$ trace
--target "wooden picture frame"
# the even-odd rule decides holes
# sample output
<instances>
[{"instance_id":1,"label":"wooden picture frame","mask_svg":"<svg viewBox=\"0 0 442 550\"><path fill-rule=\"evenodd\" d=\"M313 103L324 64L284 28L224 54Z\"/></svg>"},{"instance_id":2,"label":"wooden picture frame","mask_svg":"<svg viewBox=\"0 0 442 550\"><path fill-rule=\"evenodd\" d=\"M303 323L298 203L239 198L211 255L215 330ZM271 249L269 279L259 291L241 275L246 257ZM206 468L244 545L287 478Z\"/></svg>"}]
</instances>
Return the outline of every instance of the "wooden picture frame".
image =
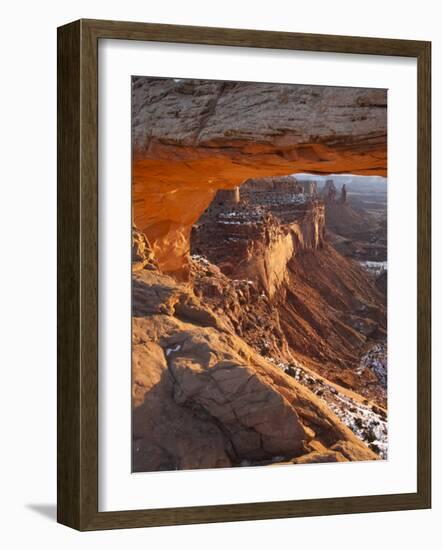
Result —
<instances>
[{"instance_id":1,"label":"wooden picture frame","mask_svg":"<svg viewBox=\"0 0 442 550\"><path fill-rule=\"evenodd\" d=\"M201 27L93 20L80 20L58 28L58 462L58 522L80 530L91 530L338 514L430 508L431 502L430 307L431 288L430 271L430 219L431 117L430 94L431 43L416 41ZM413 57L417 59L418 79L418 282L417 440L418 444L416 493L223 505L107 512L98 512L98 201L97 184L98 128L97 121L98 99L98 43L99 39L116 39L292 50Z\"/></svg>"}]
</instances>

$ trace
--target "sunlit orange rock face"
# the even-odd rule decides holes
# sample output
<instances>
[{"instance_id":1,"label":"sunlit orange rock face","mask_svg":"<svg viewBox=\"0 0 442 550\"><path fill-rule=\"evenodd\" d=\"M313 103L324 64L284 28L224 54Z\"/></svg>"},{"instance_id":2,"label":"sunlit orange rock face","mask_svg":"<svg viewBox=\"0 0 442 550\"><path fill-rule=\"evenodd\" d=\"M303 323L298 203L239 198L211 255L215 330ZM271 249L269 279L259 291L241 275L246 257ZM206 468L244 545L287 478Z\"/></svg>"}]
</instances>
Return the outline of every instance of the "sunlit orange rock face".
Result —
<instances>
[{"instance_id":1,"label":"sunlit orange rock face","mask_svg":"<svg viewBox=\"0 0 442 550\"><path fill-rule=\"evenodd\" d=\"M210 203L218 189L234 187L252 177L273 176L305 172L321 174L344 173L385 176L387 171L386 138L387 134L386 91L349 88L168 79L137 77L133 79L132 106L133 171L132 175L134 222L146 234L163 271L185 274L191 228Z\"/></svg>"}]
</instances>

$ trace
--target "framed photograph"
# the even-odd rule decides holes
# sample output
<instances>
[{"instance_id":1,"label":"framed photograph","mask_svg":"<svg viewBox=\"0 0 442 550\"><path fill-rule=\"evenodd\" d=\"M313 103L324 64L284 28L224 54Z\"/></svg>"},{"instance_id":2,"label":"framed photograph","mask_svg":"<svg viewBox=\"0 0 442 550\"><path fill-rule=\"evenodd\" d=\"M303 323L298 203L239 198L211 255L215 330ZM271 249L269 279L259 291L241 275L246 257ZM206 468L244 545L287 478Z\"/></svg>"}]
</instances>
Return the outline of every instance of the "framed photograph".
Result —
<instances>
[{"instance_id":1,"label":"framed photograph","mask_svg":"<svg viewBox=\"0 0 442 550\"><path fill-rule=\"evenodd\" d=\"M430 42L90 20L80 20L58 28L58 522L80 530L90 530L428 508L431 504L430 395Z\"/></svg>"}]
</instances>

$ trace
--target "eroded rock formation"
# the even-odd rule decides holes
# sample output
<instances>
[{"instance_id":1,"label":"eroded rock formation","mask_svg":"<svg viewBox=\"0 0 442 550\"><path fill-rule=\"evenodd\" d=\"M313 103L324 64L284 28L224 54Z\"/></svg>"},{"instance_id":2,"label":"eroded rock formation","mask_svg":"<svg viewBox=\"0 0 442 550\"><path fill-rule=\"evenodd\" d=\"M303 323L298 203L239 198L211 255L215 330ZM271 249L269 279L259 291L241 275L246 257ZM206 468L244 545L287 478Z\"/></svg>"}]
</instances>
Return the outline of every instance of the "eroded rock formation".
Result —
<instances>
[{"instance_id":1,"label":"eroded rock formation","mask_svg":"<svg viewBox=\"0 0 442 550\"><path fill-rule=\"evenodd\" d=\"M330 243L329 236L344 238L326 228L327 211L336 212L336 225L341 221L339 212L356 215L348 203L345 189L340 198L332 181L325 197L320 196L316 182L287 176L300 170L323 174L334 172L386 174L386 92L381 90L133 78L133 204L134 208L133 249L133 466L135 471L205 468L258 464L370 460L386 456L386 391L379 384L379 369L368 362L360 369L360 356L373 357L372 343L386 341L385 296L359 264L342 256Z\"/></svg>"},{"instance_id":2,"label":"eroded rock formation","mask_svg":"<svg viewBox=\"0 0 442 550\"><path fill-rule=\"evenodd\" d=\"M191 227L210 203L218 189L235 187L249 178L290 174L301 170L317 173L350 172L360 174L386 174L386 91L353 88L204 81L137 77L133 81L133 198L135 221L148 237L162 269L170 272L186 270Z\"/></svg>"},{"instance_id":3,"label":"eroded rock formation","mask_svg":"<svg viewBox=\"0 0 442 550\"><path fill-rule=\"evenodd\" d=\"M346 387L365 394L385 405L385 394L378 390L377 378L368 370L362 375L357 372L360 356L369 339L385 337L386 317L384 299L371 278L359 265L341 256L325 239L324 203L316 198L316 193L293 192L299 184L296 179L265 178L261 180L249 180L238 188L233 201L216 198L194 227L191 236L191 251L196 261L203 262L209 260L206 267L206 285L202 285L200 274L195 281L195 289L210 305L228 312L237 332L260 353L290 362L290 352L316 371ZM214 272L210 262L215 265L232 281L233 289ZM242 305L226 298L246 291L246 298Z\"/></svg>"},{"instance_id":4,"label":"eroded rock formation","mask_svg":"<svg viewBox=\"0 0 442 550\"><path fill-rule=\"evenodd\" d=\"M307 185L308 194L304 192L304 187L294 178L267 178L250 180L231 191L219 191L212 203L193 227L191 237L191 254L201 254L219 267L225 274L234 279L250 279L257 282L260 290L272 297L286 277L288 261L302 251L317 249L322 246L324 237L324 204L317 200L314 186Z\"/></svg>"},{"instance_id":5,"label":"eroded rock formation","mask_svg":"<svg viewBox=\"0 0 442 550\"><path fill-rule=\"evenodd\" d=\"M145 234L139 230L133 222L132 229L132 271L138 271L142 269L156 269L158 266L154 256L154 254L150 244Z\"/></svg>"},{"instance_id":6,"label":"eroded rock formation","mask_svg":"<svg viewBox=\"0 0 442 550\"><path fill-rule=\"evenodd\" d=\"M339 251L345 255L359 260L380 261L387 261L387 231L386 206L376 200L376 195L373 191L366 196L373 196L365 209L364 204L354 200L351 194L349 200L346 183L342 184L339 194L333 178L329 178L326 182L320 194L325 203L326 228L329 239Z\"/></svg>"},{"instance_id":7,"label":"eroded rock formation","mask_svg":"<svg viewBox=\"0 0 442 550\"><path fill-rule=\"evenodd\" d=\"M341 188L341 193L340 200L341 204L346 204L347 202L347 189L346 184L343 184Z\"/></svg>"},{"instance_id":8,"label":"eroded rock formation","mask_svg":"<svg viewBox=\"0 0 442 550\"><path fill-rule=\"evenodd\" d=\"M134 471L150 471L197 468L212 468L254 463L291 460L303 457L303 462L326 460L332 455L337 458L374 460L378 456L362 443L319 398L257 353L235 334L223 312L217 313L203 304L187 284L182 284L156 270L143 269L133 273L133 465Z\"/></svg>"}]
</instances>

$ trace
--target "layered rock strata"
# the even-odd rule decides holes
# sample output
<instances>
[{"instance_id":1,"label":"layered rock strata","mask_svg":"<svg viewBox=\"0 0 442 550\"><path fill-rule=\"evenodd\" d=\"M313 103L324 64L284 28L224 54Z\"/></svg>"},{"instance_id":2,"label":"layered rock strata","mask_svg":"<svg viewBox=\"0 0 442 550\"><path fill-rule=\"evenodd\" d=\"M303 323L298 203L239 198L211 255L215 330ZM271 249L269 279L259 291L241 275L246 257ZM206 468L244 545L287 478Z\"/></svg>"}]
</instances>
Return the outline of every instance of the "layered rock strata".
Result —
<instances>
[{"instance_id":1,"label":"layered rock strata","mask_svg":"<svg viewBox=\"0 0 442 550\"><path fill-rule=\"evenodd\" d=\"M148 236L161 268L169 272L186 272L191 227L210 203L218 189L235 187L249 178L290 174L294 172L375 174L386 175L387 96L385 90L294 85L247 83L135 77L133 81L132 100L133 132L133 198L135 222Z\"/></svg>"},{"instance_id":2,"label":"layered rock strata","mask_svg":"<svg viewBox=\"0 0 442 550\"><path fill-rule=\"evenodd\" d=\"M209 261L217 265L223 273L234 279L250 279L258 283L258 287L271 298L286 278L288 261L301 251L317 249L322 246L324 238L324 204L316 198L315 188L308 185L309 194L304 192L304 187L293 178L288 178L265 178L261 180L249 180L239 187L231 191L219 191L212 203L193 227L191 235L191 253L207 257Z\"/></svg>"},{"instance_id":3,"label":"layered rock strata","mask_svg":"<svg viewBox=\"0 0 442 550\"><path fill-rule=\"evenodd\" d=\"M325 232L324 203L313 195L294 190L298 184L294 177L280 189L276 184L279 178L261 180L250 180L241 186L231 195L224 192L218 195L193 228L191 236L191 251L195 260L201 264L204 278L198 272L193 278L196 292L214 307L227 312L237 333L260 353L289 363L294 357L331 380L368 396L385 405L385 394L379 387L377 378L368 370L362 376L357 370L361 355L370 341L385 338L386 324L385 298L376 287L372 278L359 264L343 257L326 241ZM215 264L225 277L225 281L215 272L211 264Z\"/></svg>"},{"instance_id":4,"label":"layered rock strata","mask_svg":"<svg viewBox=\"0 0 442 550\"><path fill-rule=\"evenodd\" d=\"M380 90L147 78L133 79L133 199L135 227L133 231L133 471L149 471L282 463L296 463L374 459L385 456L384 441L379 441L386 420L384 394L379 394L378 369L368 364L358 369L360 357L376 341L385 339L385 298L359 264L343 257L326 239L326 208L315 184L285 175L297 172L386 174L386 91ZM349 207L334 194L329 203ZM340 403L355 410L347 415Z\"/></svg>"},{"instance_id":5,"label":"layered rock strata","mask_svg":"<svg viewBox=\"0 0 442 550\"><path fill-rule=\"evenodd\" d=\"M156 270L144 269L133 273L133 467L134 471L149 471L223 467L278 462L302 458L303 462L325 461L332 455L342 460L373 460L378 456L359 440L319 398L257 353L232 331L223 313L218 314L203 304L187 284L182 284Z\"/></svg>"}]
</instances>

